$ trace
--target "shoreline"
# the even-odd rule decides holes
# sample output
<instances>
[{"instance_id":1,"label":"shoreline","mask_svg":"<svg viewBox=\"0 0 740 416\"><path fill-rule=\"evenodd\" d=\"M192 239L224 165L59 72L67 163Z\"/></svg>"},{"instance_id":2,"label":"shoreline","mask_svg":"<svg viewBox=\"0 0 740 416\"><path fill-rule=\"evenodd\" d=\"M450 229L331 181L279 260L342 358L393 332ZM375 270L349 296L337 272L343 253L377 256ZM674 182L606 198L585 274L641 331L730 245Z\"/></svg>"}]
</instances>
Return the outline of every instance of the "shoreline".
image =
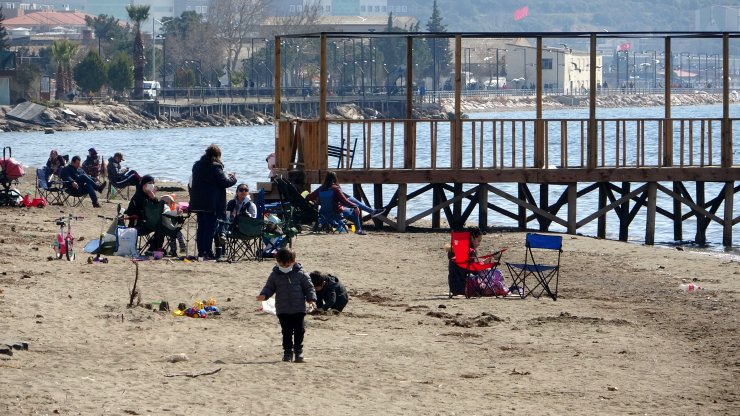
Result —
<instances>
[{"instance_id":1,"label":"shoreline","mask_svg":"<svg viewBox=\"0 0 740 416\"><path fill-rule=\"evenodd\" d=\"M7 132L42 131L50 134L56 131L86 131L221 127L237 127L275 124L272 116L258 112L247 111L243 114L223 115L195 113L192 118L184 118L168 119L151 114L136 107L123 104L88 104L72 103L54 107L47 107L40 117L50 125L31 124L9 119L5 115L14 107L10 106L0 107L0 130ZM488 112L532 111L536 109L536 98L532 96L496 96L492 97L473 97L465 98L460 102L463 115ZM597 108L644 107L659 107L664 105L663 95L620 94L597 96ZM672 94L672 106L709 105L722 103L722 95L697 91L691 94ZM570 108L588 108L588 101L587 97L562 96L548 96L543 97L543 111ZM423 104L430 109L419 114L423 118L448 118L454 111L454 102L449 99L441 99L439 103ZM365 119L364 111L355 104L342 104L338 114L329 114L328 118Z\"/></svg>"},{"instance_id":2,"label":"shoreline","mask_svg":"<svg viewBox=\"0 0 740 416\"><path fill-rule=\"evenodd\" d=\"M668 250L683 251L707 255L716 258L740 263L740 247L733 246L727 247L719 243L711 243L704 246L697 245L692 241L685 240L681 241L657 241L651 247ZM384 223L379 230L370 222L366 222L364 226L373 232L379 231L394 234L443 234L449 232L449 224L443 219L441 223L441 228L437 229L432 228L430 219L420 219L410 226L403 232L399 232ZM187 184L176 180L160 179L158 183L158 189L161 194L176 194L178 202L183 197L187 198ZM643 241L636 239L629 239L625 241L621 241L616 238L608 238L601 239L596 236L580 232L573 235L565 232L550 230L543 233L561 235L565 237L593 239L595 241L609 241L617 243L626 243L635 247L646 246ZM494 225L483 231L489 234L541 232L537 230L529 229L522 231L507 225ZM35 196L35 190L32 184L23 178L17 188L21 195L28 193ZM227 201L234 197L234 190L230 189L226 190ZM128 201L115 200L116 204L120 202L125 210ZM466 225L476 225L476 221L469 221ZM63 209L66 207L52 206L51 209ZM389 219L395 219L391 214Z\"/></svg>"}]
</instances>

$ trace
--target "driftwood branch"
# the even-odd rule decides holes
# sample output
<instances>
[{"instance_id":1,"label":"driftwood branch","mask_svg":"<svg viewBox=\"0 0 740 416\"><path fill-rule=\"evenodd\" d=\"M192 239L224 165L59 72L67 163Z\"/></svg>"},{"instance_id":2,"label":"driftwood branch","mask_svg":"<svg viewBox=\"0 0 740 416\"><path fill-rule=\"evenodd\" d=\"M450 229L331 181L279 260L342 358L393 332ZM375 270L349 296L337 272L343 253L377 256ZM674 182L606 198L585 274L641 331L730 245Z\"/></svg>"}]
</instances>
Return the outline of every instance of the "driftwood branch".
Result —
<instances>
[{"instance_id":1,"label":"driftwood branch","mask_svg":"<svg viewBox=\"0 0 740 416\"><path fill-rule=\"evenodd\" d=\"M137 285L139 274L138 262L134 262L135 266L135 279L133 285L133 287L130 293L130 301L128 307L132 307L138 291L137 290Z\"/></svg>"},{"instance_id":2,"label":"driftwood branch","mask_svg":"<svg viewBox=\"0 0 740 416\"><path fill-rule=\"evenodd\" d=\"M221 371L220 367L213 370L199 373L189 373L187 372L171 374L165 374L165 377L170 377L183 376L193 378L195 378L200 376L209 375L215 374Z\"/></svg>"}]
</instances>

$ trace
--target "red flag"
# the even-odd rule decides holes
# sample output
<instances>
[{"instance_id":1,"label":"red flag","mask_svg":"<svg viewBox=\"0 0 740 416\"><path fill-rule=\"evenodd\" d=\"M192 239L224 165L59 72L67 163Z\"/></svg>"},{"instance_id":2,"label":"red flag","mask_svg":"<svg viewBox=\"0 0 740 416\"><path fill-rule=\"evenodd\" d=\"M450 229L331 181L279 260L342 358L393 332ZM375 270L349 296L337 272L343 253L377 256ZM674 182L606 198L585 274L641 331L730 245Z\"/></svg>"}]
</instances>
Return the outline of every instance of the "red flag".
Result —
<instances>
[{"instance_id":1,"label":"red flag","mask_svg":"<svg viewBox=\"0 0 740 416\"><path fill-rule=\"evenodd\" d=\"M618 52L627 51L629 51L631 48L631 44L628 42L627 42L620 44L618 47Z\"/></svg>"},{"instance_id":2,"label":"red flag","mask_svg":"<svg viewBox=\"0 0 740 416\"><path fill-rule=\"evenodd\" d=\"M528 16L528 5L523 7L515 10L514 15L514 20L517 21L522 19Z\"/></svg>"}]
</instances>

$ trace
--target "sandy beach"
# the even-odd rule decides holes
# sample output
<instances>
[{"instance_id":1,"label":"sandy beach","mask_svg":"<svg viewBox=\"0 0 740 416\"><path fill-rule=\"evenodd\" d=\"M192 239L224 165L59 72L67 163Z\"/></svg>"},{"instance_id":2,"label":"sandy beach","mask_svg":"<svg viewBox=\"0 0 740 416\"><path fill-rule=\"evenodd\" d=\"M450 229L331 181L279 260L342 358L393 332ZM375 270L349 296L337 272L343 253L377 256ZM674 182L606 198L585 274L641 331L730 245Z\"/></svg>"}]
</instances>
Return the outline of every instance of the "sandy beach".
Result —
<instances>
[{"instance_id":1,"label":"sandy beach","mask_svg":"<svg viewBox=\"0 0 740 416\"><path fill-rule=\"evenodd\" d=\"M273 265L273 261L225 263L167 260L139 262L141 306L126 307L136 268L128 258L108 257L110 262L87 264L82 254L74 261L50 260L59 208L0 208L0 342L29 342L29 350L0 356L0 415L134 415L157 414L192 415L387 414L391 415L604 414L740 414L740 343L738 315L740 294L740 259L728 255L646 246L565 234L558 299L447 298L447 232L400 233L368 227L368 236L301 233L293 245L305 269L337 274L353 295L343 314L307 316L306 363L281 363L280 331L276 316L259 312L255 299ZM214 297L223 314L207 319L195 319L149 310L144 305L165 300L171 305ZM114 215L116 204L103 202L102 209L93 209L88 201L84 208L62 209L86 217L73 225L79 248L98 235L102 227L98 214ZM502 260L520 262L524 256L524 233L492 231L483 238L483 248L509 247ZM679 292L679 283L692 281L706 289L695 293ZM175 354L185 354L187 361L171 362Z\"/></svg>"}]
</instances>

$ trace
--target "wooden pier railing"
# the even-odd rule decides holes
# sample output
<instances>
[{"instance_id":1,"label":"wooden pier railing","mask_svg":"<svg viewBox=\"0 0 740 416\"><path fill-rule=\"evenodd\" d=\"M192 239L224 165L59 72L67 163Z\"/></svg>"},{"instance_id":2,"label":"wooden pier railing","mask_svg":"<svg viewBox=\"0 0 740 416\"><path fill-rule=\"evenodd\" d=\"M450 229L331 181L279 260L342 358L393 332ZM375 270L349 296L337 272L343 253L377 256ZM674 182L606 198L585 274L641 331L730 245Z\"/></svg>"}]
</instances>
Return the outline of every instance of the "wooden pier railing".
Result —
<instances>
[{"instance_id":1,"label":"wooden pier railing","mask_svg":"<svg viewBox=\"0 0 740 416\"><path fill-rule=\"evenodd\" d=\"M602 33L598 32L506 34L352 33L343 32L275 37L274 85L282 85L281 39L310 37L316 41L320 84L318 118L314 120L279 118L276 139L277 168L289 176L299 177L305 186L321 182L328 168L327 146L347 146L344 160L337 172L341 183L353 184L353 194L371 205L362 185L373 185L372 206L395 209L395 220L385 217L379 219L401 231L414 221L430 216L433 227L439 227L441 215L445 215L450 227L461 227L477 207L479 226L486 227L489 211L516 220L522 230L535 220L545 232L552 223L563 225L570 234L591 221L598 221L598 237L605 237L607 214L619 217L619 239L627 239L627 230L641 207L646 211L645 243L653 244L656 215L663 215L674 222L674 237L681 240L683 220L694 219L697 227L695 241L702 244L707 226L712 222L722 225L723 244L732 244L732 229L740 220L734 209L734 200L740 189L740 166L735 159L740 119L730 116L730 41L740 37L738 32ZM588 85L598 86L600 58L596 41L600 38L653 38L663 43L663 65L673 68L672 40L707 38L722 46L718 59L723 107L711 117L672 117L673 70L662 74L664 118L597 118L597 88L584 89L589 116L582 118L546 118L543 114L543 51L548 48L544 42L570 37L587 44ZM404 80L414 80L414 41L431 37L447 41L453 51L454 82L450 93L455 105L448 119L418 119L414 112L415 99L412 88L405 88L404 117L399 119L339 120L327 118L330 38L386 38L395 36L406 39ZM527 119L467 119L462 115L461 102L465 87L462 82L463 39L504 39L513 37L535 39L533 68L535 116ZM409 218L407 212L408 201L431 192L432 207ZM577 211L578 199L597 191L598 205L593 212ZM517 206L510 211L488 201L489 195ZM275 113L282 116L280 89L275 91ZM566 188L555 202L548 201L555 186ZM382 196L386 185L397 186L390 200ZM359 139L352 164L349 145ZM716 193L712 198L705 197L705 182L714 183L706 191ZM666 195L671 202L669 207L659 205Z\"/></svg>"}]
</instances>

